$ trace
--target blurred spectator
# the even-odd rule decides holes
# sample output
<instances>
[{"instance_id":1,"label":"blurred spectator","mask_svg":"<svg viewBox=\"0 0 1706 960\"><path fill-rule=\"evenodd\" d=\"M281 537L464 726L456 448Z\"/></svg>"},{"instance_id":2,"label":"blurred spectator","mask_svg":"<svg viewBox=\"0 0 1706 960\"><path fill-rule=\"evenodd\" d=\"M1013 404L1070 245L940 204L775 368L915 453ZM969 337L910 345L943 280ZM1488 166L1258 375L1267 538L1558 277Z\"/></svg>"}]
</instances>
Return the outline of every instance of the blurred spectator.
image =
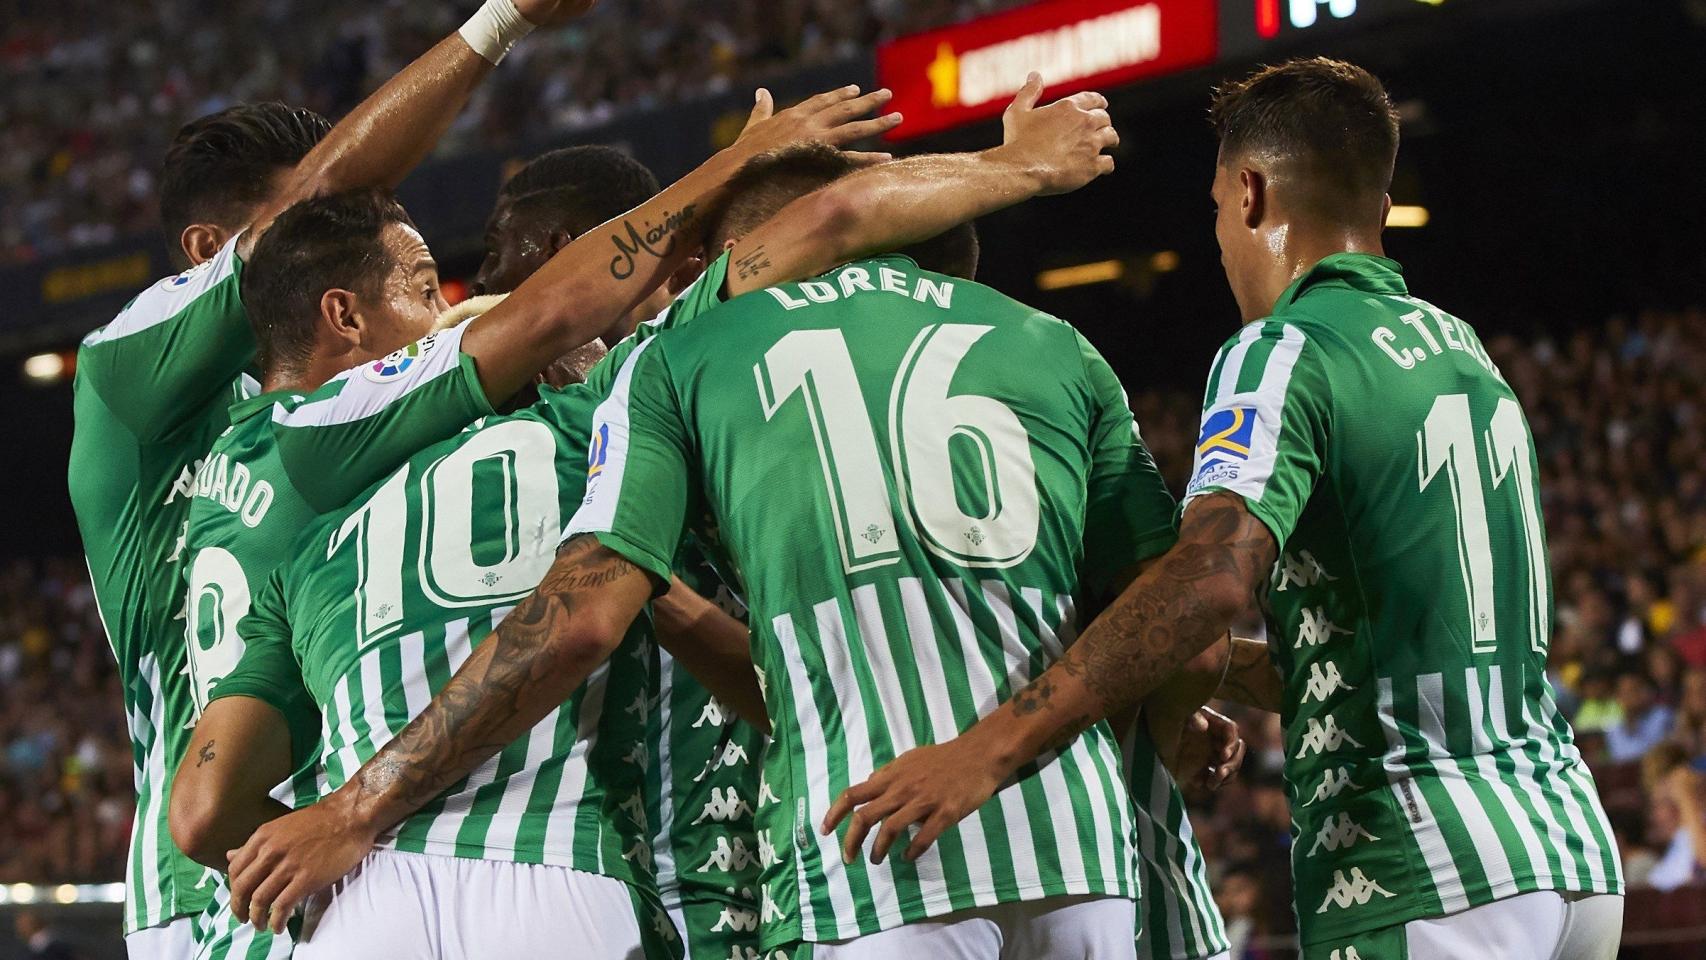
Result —
<instances>
[{"instance_id":1,"label":"blurred spectator","mask_svg":"<svg viewBox=\"0 0 1706 960\"><path fill-rule=\"evenodd\" d=\"M280 99L337 117L453 28L476 4L422 4L396 0L347 4L318 0L232 0L212 5L179 0L120 5L99 0L9 0L0 19L0 263L30 260L147 231L155 225L154 176L166 144L180 124L241 100ZM1019 0L690 0L626 0L602 6L567 29L541 33L516 50L455 123L440 149L451 152L475 144L502 148L525 136L598 124L622 110L758 84L775 71L850 57L883 38L1018 4Z\"/></svg>"},{"instance_id":2,"label":"blurred spectator","mask_svg":"<svg viewBox=\"0 0 1706 960\"><path fill-rule=\"evenodd\" d=\"M1670 735L1676 715L1671 708L1659 702L1654 678L1642 670L1630 670L1617 677L1617 698L1623 719L1605 731L1605 743L1610 758L1615 764L1638 760Z\"/></svg>"},{"instance_id":3,"label":"blurred spectator","mask_svg":"<svg viewBox=\"0 0 1706 960\"><path fill-rule=\"evenodd\" d=\"M1706 880L1706 774L1690 765L1685 751L1679 745L1667 744L1650 753L1643 762L1643 778L1653 806L1653 836L1661 852L1646 877L1647 884L1662 891L1668 891L1692 882Z\"/></svg>"},{"instance_id":4,"label":"blurred spectator","mask_svg":"<svg viewBox=\"0 0 1706 960\"><path fill-rule=\"evenodd\" d=\"M79 954L56 934L43 917L36 910L25 909L18 911L14 919L14 929L19 939L25 945L27 956L35 960L78 960Z\"/></svg>"}]
</instances>

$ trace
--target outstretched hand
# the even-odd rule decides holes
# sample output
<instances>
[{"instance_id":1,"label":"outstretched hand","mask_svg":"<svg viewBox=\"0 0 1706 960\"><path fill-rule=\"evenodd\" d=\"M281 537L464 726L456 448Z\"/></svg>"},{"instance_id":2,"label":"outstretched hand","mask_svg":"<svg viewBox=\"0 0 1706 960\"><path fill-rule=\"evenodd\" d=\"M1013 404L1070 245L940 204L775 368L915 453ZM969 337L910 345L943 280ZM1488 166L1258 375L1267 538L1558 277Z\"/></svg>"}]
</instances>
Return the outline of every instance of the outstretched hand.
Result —
<instances>
[{"instance_id":1,"label":"outstretched hand","mask_svg":"<svg viewBox=\"0 0 1706 960\"><path fill-rule=\"evenodd\" d=\"M1204 706L1186 721L1171 771L1188 799L1199 800L1223 786L1237 775L1245 759L1247 747L1236 722L1212 709Z\"/></svg>"},{"instance_id":2,"label":"outstretched hand","mask_svg":"<svg viewBox=\"0 0 1706 960\"><path fill-rule=\"evenodd\" d=\"M1111 124L1105 96L1086 90L1042 107L1036 106L1044 86L1040 74L1033 72L1003 115L1004 150L1023 157L1043 178L1042 196L1073 191L1114 170L1114 158L1102 152L1118 145L1121 140Z\"/></svg>"},{"instance_id":3,"label":"outstretched hand","mask_svg":"<svg viewBox=\"0 0 1706 960\"><path fill-rule=\"evenodd\" d=\"M998 790L1003 778L990 761L990 755L970 738L963 736L943 743L918 747L902 754L861 783L848 787L834 802L819 828L826 836L851 815L842 845L844 862L855 862L871 830L880 826L871 853L871 862L880 864L894 844L915 825L903 857L910 862L924 853L944 832L974 812Z\"/></svg>"},{"instance_id":4,"label":"outstretched hand","mask_svg":"<svg viewBox=\"0 0 1706 960\"><path fill-rule=\"evenodd\" d=\"M880 89L861 96L858 85L849 85L816 95L777 113L770 91L763 88L756 91L755 103L746 125L736 142L753 156L800 142L823 142L837 148L890 131L901 122L901 114L891 113L869 119L860 119L890 102L892 91ZM881 152L846 151L846 155L862 164L892 160L891 154Z\"/></svg>"}]
</instances>

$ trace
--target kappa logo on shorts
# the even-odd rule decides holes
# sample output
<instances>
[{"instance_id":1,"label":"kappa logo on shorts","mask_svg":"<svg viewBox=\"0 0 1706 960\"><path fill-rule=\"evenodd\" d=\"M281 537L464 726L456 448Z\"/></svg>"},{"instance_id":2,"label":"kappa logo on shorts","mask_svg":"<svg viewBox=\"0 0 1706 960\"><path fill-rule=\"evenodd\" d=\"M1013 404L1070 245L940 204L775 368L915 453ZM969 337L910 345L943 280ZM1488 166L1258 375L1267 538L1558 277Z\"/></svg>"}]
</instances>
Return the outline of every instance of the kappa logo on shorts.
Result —
<instances>
[{"instance_id":1,"label":"kappa logo on shorts","mask_svg":"<svg viewBox=\"0 0 1706 960\"><path fill-rule=\"evenodd\" d=\"M1249 460L1254 428L1257 418L1256 407L1239 406L1215 411L1204 420L1196 449L1199 465L1193 486L1226 482L1237 478L1239 463Z\"/></svg>"},{"instance_id":2,"label":"kappa logo on shorts","mask_svg":"<svg viewBox=\"0 0 1706 960\"><path fill-rule=\"evenodd\" d=\"M423 358L432 351L436 343L437 335L433 334L394 352L379 360L373 362L363 368L363 375L372 382L381 383L389 382L402 376L419 360Z\"/></svg>"}]
</instances>

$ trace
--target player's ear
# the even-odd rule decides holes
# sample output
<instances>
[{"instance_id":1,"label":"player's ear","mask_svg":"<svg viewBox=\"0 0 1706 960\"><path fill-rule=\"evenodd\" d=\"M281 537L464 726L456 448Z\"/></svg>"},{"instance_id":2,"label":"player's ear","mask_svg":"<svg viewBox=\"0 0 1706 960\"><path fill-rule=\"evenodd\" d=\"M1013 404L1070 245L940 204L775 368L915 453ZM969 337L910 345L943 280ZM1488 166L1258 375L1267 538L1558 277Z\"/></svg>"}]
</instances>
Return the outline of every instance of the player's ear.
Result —
<instances>
[{"instance_id":1,"label":"player's ear","mask_svg":"<svg viewBox=\"0 0 1706 960\"><path fill-rule=\"evenodd\" d=\"M1264 214L1267 200L1265 175L1247 167L1240 170L1240 208L1243 224L1250 229L1255 229L1261 224Z\"/></svg>"},{"instance_id":2,"label":"player's ear","mask_svg":"<svg viewBox=\"0 0 1706 960\"><path fill-rule=\"evenodd\" d=\"M680 267L672 274L666 283L665 287L668 293L672 296L678 295L696 280L703 273L705 262L703 256L695 255L686 259Z\"/></svg>"},{"instance_id":3,"label":"player's ear","mask_svg":"<svg viewBox=\"0 0 1706 960\"><path fill-rule=\"evenodd\" d=\"M322 335L349 348L358 347L363 338L365 323L360 314L357 295L352 291L340 288L330 288L322 294L319 304L319 325Z\"/></svg>"},{"instance_id":4,"label":"player's ear","mask_svg":"<svg viewBox=\"0 0 1706 960\"><path fill-rule=\"evenodd\" d=\"M229 239L228 231L218 225L210 224L192 224L185 227L180 236L180 246L190 265L194 266L213 258Z\"/></svg>"},{"instance_id":5,"label":"player's ear","mask_svg":"<svg viewBox=\"0 0 1706 960\"><path fill-rule=\"evenodd\" d=\"M1391 195L1387 194L1383 196L1383 207L1381 219L1381 225L1384 230L1392 205Z\"/></svg>"},{"instance_id":6,"label":"player's ear","mask_svg":"<svg viewBox=\"0 0 1706 960\"><path fill-rule=\"evenodd\" d=\"M554 255L559 251L571 243L575 236L566 230L552 230L548 236L547 243L550 255Z\"/></svg>"}]
</instances>

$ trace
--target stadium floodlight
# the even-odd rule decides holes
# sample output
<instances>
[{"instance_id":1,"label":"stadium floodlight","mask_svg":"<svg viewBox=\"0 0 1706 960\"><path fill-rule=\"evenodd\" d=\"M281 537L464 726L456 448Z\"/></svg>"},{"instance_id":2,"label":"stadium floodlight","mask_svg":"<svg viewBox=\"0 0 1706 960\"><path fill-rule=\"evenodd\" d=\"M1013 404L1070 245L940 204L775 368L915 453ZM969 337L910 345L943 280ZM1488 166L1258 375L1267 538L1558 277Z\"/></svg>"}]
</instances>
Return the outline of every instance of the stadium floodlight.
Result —
<instances>
[{"instance_id":1,"label":"stadium floodlight","mask_svg":"<svg viewBox=\"0 0 1706 960\"><path fill-rule=\"evenodd\" d=\"M31 380L46 383L59 379L65 370L65 359L60 353L39 353L26 358L23 365L24 375Z\"/></svg>"},{"instance_id":2,"label":"stadium floodlight","mask_svg":"<svg viewBox=\"0 0 1706 960\"><path fill-rule=\"evenodd\" d=\"M1121 260L1106 260L1041 271L1036 278L1037 289L1047 291L1118 280L1125 275L1125 266Z\"/></svg>"},{"instance_id":3,"label":"stadium floodlight","mask_svg":"<svg viewBox=\"0 0 1706 960\"><path fill-rule=\"evenodd\" d=\"M9 889L11 903L30 904L35 902L38 898L38 889L33 885L21 882L12 884Z\"/></svg>"},{"instance_id":4,"label":"stadium floodlight","mask_svg":"<svg viewBox=\"0 0 1706 960\"><path fill-rule=\"evenodd\" d=\"M77 886L70 884L61 884L54 888L53 900L60 904L68 904L77 902L80 898L80 891Z\"/></svg>"},{"instance_id":5,"label":"stadium floodlight","mask_svg":"<svg viewBox=\"0 0 1706 960\"><path fill-rule=\"evenodd\" d=\"M1419 228L1424 227L1429 223L1430 215L1426 207L1415 205L1392 205L1385 225L1389 228Z\"/></svg>"}]
</instances>

